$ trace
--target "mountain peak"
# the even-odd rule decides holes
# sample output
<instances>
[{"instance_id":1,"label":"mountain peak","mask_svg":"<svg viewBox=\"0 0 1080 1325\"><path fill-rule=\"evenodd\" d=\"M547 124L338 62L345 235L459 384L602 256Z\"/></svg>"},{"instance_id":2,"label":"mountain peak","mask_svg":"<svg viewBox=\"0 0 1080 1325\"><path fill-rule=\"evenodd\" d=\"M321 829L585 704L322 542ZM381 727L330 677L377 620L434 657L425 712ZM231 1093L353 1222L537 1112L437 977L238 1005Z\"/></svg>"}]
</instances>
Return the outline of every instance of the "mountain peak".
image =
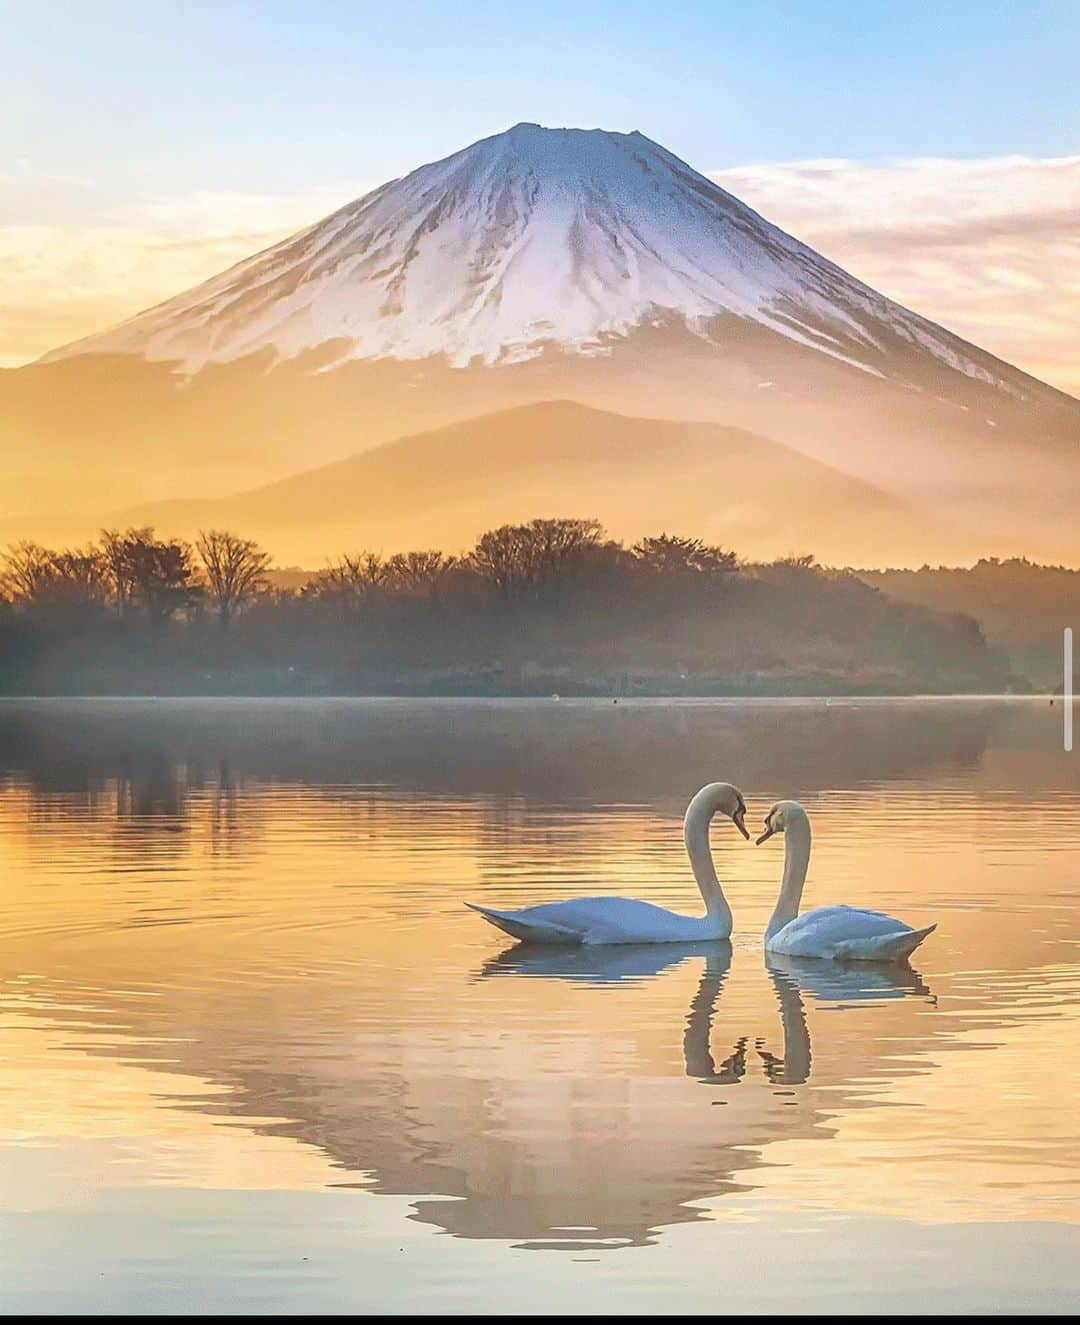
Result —
<instances>
[{"instance_id":1,"label":"mountain peak","mask_svg":"<svg viewBox=\"0 0 1080 1325\"><path fill-rule=\"evenodd\" d=\"M627 134L617 131L596 127L589 129L572 126L546 126L535 122L521 121L494 137L499 138L514 136L549 136L553 138L572 137L582 135L597 135L609 138L631 137L637 135L637 131Z\"/></svg>"},{"instance_id":2,"label":"mountain peak","mask_svg":"<svg viewBox=\"0 0 1080 1325\"><path fill-rule=\"evenodd\" d=\"M529 122L521 122L500 133L478 141L451 157L420 169L435 171L450 162L468 160L489 162L513 177L532 171L539 183L561 176L576 179L583 188L590 177L597 186L622 173L626 167L629 151L653 152L666 157L663 149L636 131L628 133L600 128L551 127Z\"/></svg>"}]
</instances>

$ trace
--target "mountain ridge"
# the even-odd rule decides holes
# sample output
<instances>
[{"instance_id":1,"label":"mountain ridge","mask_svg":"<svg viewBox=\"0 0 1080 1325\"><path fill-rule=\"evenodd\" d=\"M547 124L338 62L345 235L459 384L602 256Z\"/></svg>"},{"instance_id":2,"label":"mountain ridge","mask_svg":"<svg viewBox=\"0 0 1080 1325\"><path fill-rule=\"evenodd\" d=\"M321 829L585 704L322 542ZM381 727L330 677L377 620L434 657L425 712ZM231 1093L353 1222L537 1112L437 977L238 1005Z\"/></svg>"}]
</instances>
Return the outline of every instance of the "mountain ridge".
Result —
<instances>
[{"instance_id":1,"label":"mountain ridge","mask_svg":"<svg viewBox=\"0 0 1080 1325\"><path fill-rule=\"evenodd\" d=\"M631 417L566 400L520 406L390 441L352 457L213 502L170 501L120 512L124 523L152 523L190 535L200 527L227 525L252 535L294 560L326 556L368 545L389 553L425 545L465 551L486 528L548 514L596 517L616 536L630 540L660 531L703 536L748 556L765 558L808 552L841 561L855 549L866 546L893 547L899 538L934 537L943 547L960 546L963 538L895 498L764 437L723 425ZM831 529L815 531L814 499L837 509Z\"/></svg>"}]
</instances>

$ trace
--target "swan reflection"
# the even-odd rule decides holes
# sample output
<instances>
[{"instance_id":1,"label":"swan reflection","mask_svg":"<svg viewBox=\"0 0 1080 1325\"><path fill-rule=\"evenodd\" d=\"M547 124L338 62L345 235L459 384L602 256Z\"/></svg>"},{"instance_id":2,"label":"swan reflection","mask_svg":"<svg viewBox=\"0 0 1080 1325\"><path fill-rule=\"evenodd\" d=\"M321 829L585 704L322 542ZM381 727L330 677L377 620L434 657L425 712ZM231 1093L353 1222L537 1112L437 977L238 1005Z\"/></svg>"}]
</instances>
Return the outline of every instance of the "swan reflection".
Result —
<instances>
[{"instance_id":1,"label":"swan reflection","mask_svg":"<svg viewBox=\"0 0 1080 1325\"><path fill-rule=\"evenodd\" d=\"M686 1075L697 1080L719 1084L735 1084L745 1072L746 1038L740 1039L718 1068L711 1047L711 1030L718 998L731 967L732 947L728 940L700 943L562 947L518 944L488 961L481 970L482 977L511 974L567 980L602 985L626 981L642 981L699 956L705 961L686 1021L683 1048Z\"/></svg>"},{"instance_id":2,"label":"swan reflection","mask_svg":"<svg viewBox=\"0 0 1080 1325\"><path fill-rule=\"evenodd\" d=\"M782 987L794 988L800 994L808 993L818 1000L850 1004L901 999L912 995L932 997L929 987L913 967L896 964L878 965L866 962L848 965L839 964L834 961L795 957L767 953L765 965L783 1005Z\"/></svg>"},{"instance_id":3,"label":"swan reflection","mask_svg":"<svg viewBox=\"0 0 1080 1325\"><path fill-rule=\"evenodd\" d=\"M481 969L480 976L516 975L552 978L601 985L625 981L644 981L695 957L704 957L706 965L706 973L715 979L717 991L730 968L732 957L732 945L726 939L705 942L632 944L589 946L518 944L506 949L487 961Z\"/></svg>"},{"instance_id":4,"label":"swan reflection","mask_svg":"<svg viewBox=\"0 0 1080 1325\"><path fill-rule=\"evenodd\" d=\"M867 963L846 967L827 960L803 959L767 953L765 964L775 991L780 1010L783 1038L783 1056L778 1058L759 1044L757 1048L769 1083L788 1085L803 1085L810 1079L812 1067L812 1047L802 994L809 993L817 1000L837 1002L845 1006L929 994L927 986L913 969L900 966L875 966Z\"/></svg>"},{"instance_id":5,"label":"swan reflection","mask_svg":"<svg viewBox=\"0 0 1080 1325\"><path fill-rule=\"evenodd\" d=\"M836 1115L865 1099L871 1080L905 1072L891 1051L900 1037L913 1041L934 1033L917 1011L927 988L914 972L778 960L763 969L755 952L733 961L730 943L591 949L513 948L486 963L466 982L457 963L439 969L443 1003L383 1002L378 1019L362 1014L369 1005L359 993L373 963L312 971L300 998L266 980L164 987L156 998L57 989L55 1013L68 1035L80 1016L88 1017L100 1055L103 1031L120 1055L144 1059L151 1044L156 1062L225 1090L177 1097L180 1108L247 1121L253 1131L292 1138L328 1157L338 1184L409 1199L413 1219L462 1238L510 1240L531 1249L620 1248L654 1243L664 1228L709 1217L706 1203L755 1187L774 1143L801 1140L829 1144ZM906 1000L914 1013L899 1022L878 1004ZM841 1011L815 1018L815 1002ZM385 976L375 968L371 987L385 988ZM811 1026L817 1040L811 1084Z\"/></svg>"},{"instance_id":6,"label":"swan reflection","mask_svg":"<svg viewBox=\"0 0 1080 1325\"><path fill-rule=\"evenodd\" d=\"M683 1039L684 1071L689 1078L710 1084L735 1085L746 1075L749 1034L739 1035L727 1056L717 1063L712 1043L712 1029L720 996L731 967L733 951L729 941L702 943L564 947L551 945L516 944L488 960L481 969L480 978L510 975L576 981L598 986L646 980L697 957L705 960L688 1012ZM808 1083L812 1067L812 1047L803 994L844 1007L911 997L933 997L921 976L911 966L864 963L847 966L828 961L767 954L765 964L779 1008L783 1043L781 1056L768 1051L764 1035L753 1038L768 1083L788 1086Z\"/></svg>"}]
</instances>

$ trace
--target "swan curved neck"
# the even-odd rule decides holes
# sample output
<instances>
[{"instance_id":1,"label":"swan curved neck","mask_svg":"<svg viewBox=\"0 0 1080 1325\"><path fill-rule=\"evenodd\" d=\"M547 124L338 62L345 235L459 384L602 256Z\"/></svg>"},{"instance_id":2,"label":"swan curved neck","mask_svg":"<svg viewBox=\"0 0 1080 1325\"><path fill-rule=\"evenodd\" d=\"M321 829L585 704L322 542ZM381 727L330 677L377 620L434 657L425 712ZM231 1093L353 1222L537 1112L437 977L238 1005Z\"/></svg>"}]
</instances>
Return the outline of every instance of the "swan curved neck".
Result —
<instances>
[{"instance_id":1,"label":"swan curved neck","mask_svg":"<svg viewBox=\"0 0 1080 1325\"><path fill-rule=\"evenodd\" d=\"M784 831L785 841L785 854L783 878L779 897L766 931L766 940L770 939L787 924L798 916L811 850L811 832L809 818L804 814L794 814L789 811Z\"/></svg>"},{"instance_id":2,"label":"swan curved neck","mask_svg":"<svg viewBox=\"0 0 1080 1325\"><path fill-rule=\"evenodd\" d=\"M709 826L717 808L715 803L708 799L702 799L701 793L690 802L684 821L684 839L694 875L702 895L709 917L723 919L730 924L732 915L715 870L709 839Z\"/></svg>"},{"instance_id":3,"label":"swan curved neck","mask_svg":"<svg viewBox=\"0 0 1080 1325\"><path fill-rule=\"evenodd\" d=\"M782 1020L784 1052L781 1075L777 1070L778 1064L767 1064L767 1074L771 1080L781 1081L785 1084L803 1084L809 1079L812 1065L812 1046L803 1002L798 985L770 963L768 969L779 1002Z\"/></svg>"}]
</instances>

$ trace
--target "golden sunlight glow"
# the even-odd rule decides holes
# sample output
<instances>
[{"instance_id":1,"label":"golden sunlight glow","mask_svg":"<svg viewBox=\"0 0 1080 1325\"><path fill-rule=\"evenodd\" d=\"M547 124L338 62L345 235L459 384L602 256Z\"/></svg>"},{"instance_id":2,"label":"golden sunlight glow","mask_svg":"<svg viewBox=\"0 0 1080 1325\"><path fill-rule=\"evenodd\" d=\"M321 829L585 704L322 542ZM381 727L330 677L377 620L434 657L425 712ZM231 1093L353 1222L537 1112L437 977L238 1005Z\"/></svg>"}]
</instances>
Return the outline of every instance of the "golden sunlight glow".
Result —
<instances>
[{"instance_id":1,"label":"golden sunlight glow","mask_svg":"<svg viewBox=\"0 0 1080 1325\"><path fill-rule=\"evenodd\" d=\"M924 1221L1078 1219L1080 1202L1060 1176L1070 1150L1077 1067L1055 1052L1076 1038L1075 972L1047 962L1046 936L1019 934L1009 906L951 918L961 976L883 984L884 997L854 1001L817 969L793 984L766 970L756 941L776 887L777 853L742 851L717 830L721 874L736 871L741 940L730 963L697 957L607 988L505 970L487 930L459 906L463 897L525 903L545 876L561 890L589 886L684 906L691 894L676 820L631 809L579 819L466 800L389 799L378 791L177 787L175 800L108 783L86 797L35 795L14 786L0 797L8 968L37 973L6 982L0 1139L51 1138L58 1178L75 1168L94 1185L119 1163L129 1183L304 1190L350 1180L375 1191L460 1195L429 1216L464 1235L491 1227L510 1237L539 1238L557 1224L639 1239L652 1227L697 1218L692 1204L733 1189L799 1208L881 1213ZM841 895L857 885L862 903L890 904L919 922L908 852L895 849L883 801L871 792L825 818L815 876ZM975 898L986 881L981 844L1010 821L991 801L952 809L947 849L918 857L919 897ZM1009 962L1009 1013L983 988L996 961ZM1018 890L1037 886L1038 852L1017 856L1009 875ZM1058 1077L1050 1094L1042 1075L1051 1062ZM307 868L317 840L319 872Z\"/></svg>"},{"instance_id":2,"label":"golden sunlight glow","mask_svg":"<svg viewBox=\"0 0 1080 1325\"><path fill-rule=\"evenodd\" d=\"M1080 246L1076 241L1076 216L1080 201L1080 156L1045 158L1012 156L969 160L917 159L873 165L847 160L806 161L722 170L712 176L719 184L876 289L1030 373L1073 394L1080 394L1076 347L1080 337Z\"/></svg>"}]
</instances>

